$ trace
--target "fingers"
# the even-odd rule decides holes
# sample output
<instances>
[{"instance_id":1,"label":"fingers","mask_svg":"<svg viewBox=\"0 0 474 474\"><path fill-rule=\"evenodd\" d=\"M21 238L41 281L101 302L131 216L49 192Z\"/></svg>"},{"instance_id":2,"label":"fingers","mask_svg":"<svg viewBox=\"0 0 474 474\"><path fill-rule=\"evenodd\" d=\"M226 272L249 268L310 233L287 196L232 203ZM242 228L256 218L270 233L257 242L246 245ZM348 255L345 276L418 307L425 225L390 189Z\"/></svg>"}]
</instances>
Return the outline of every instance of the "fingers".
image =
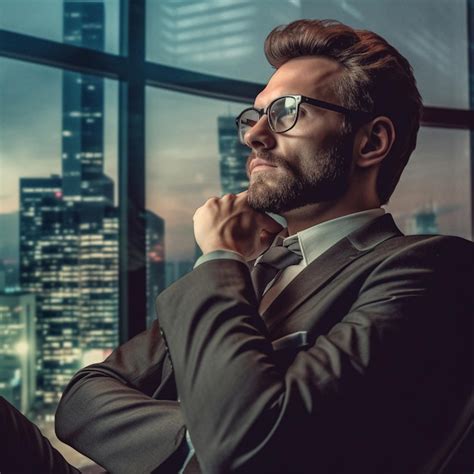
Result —
<instances>
[{"instance_id":1,"label":"fingers","mask_svg":"<svg viewBox=\"0 0 474 474\"><path fill-rule=\"evenodd\" d=\"M266 231L269 235L273 236L280 232L283 228L279 223L265 213L253 210L248 204L247 201L248 190L246 190L237 194L228 193L220 197L213 196L208 199L201 208L198 209L193 217L194 220L199 211L206 207L215 208L220 208L224 213L229 212L236 206L242 206L248 209L252 214L258 227L262 230Z\"/></svg>"},{"instance_id":2,"label":"fingers","mask_svg":"<svg viewBox=\"0 0 474 474\"><path fill-rule=\"evenodd\" d=\"M256 211L254 211L257 215L256 219L260 227L271 235L273 236L281 231L283 228L279 223L265 213ZM236 200L243 200L247 201L248 190L244 190L246 191L241 192L236 195Z\"/></svg>"},{"instance_id":3,"label":"fingers","mask_svg":"<svg viewBox=\"0 0 474 474\"><path fill-rule=\"evenodd\" d=\"M212 196L207 199L202 206L198 207L193 216L193 221L196 216L202 209L206 207L213 208L217 208L221 206L225 208L229 206L235 199L236 196L233 194L227 194L222 197Z\"/></svg>"}]
</instances>

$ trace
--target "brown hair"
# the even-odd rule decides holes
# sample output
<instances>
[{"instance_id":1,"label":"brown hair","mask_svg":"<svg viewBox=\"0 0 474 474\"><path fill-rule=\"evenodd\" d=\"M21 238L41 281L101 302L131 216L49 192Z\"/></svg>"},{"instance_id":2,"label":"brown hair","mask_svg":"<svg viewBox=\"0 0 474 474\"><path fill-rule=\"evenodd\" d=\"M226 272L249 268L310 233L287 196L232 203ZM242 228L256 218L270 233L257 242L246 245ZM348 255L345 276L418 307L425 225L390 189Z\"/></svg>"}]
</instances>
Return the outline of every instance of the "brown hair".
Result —
<instances>
[{"instance_id":1,"label":"brown hair","mask_svg":"<svg viewBox=\"0 0 474 474\"><path fill-rule=\"evenodd\" d=\"M377 180L377 192L382 204L387 203L397 184L410 155L415 148L422 107L422 102L410 64L398 51L380 36L370 31L354 29L335 20L300 20L275 28L265 40L265 54L270 64L276 68L293 58L304 56L322 56L334 59L343 66L346 70L334 84L334 88L344 107L371 112L376 115L385 115L393 121L396 132L396 137L392 148L381 164Z\"/></svg>"}]
</instances>

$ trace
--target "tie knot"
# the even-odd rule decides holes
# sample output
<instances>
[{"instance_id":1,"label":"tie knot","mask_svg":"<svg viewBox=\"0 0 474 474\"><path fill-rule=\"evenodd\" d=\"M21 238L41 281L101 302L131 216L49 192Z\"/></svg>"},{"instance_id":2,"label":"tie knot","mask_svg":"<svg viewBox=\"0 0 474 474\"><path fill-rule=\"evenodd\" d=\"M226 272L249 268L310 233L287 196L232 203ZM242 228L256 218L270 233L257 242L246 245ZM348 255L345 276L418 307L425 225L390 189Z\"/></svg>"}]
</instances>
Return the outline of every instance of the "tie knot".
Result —
<instances>
[{"instance_id":1,"label":"tie knot","mask_svg":"<svg viewBox=\"0 0 474 474\"><path fill-rule=\"evenodd\" d=\"M280 237L275 244L268 249L261 257L257 264L258 265L271 266L277 269L282 269L290 265L293 265L300 262L302 258L302 254L298 240L293 240L284 244L283 238Z\"/></svg>"},{"instance_id":2,"label":"tie knot","mask_svg":"<svg viewBox=\"0 0 474 474\"><path fill-rule=\"evenodd\" d=\"M286 244L283 243L283 239L279 238L260 258L256 264L252 272L252 279L256 292L258 298L260 298L269 282L277 275L279 271L291 265L295 265L301 261L302 255L298 240L292 241Z\"/></svg>"}]
</instances>

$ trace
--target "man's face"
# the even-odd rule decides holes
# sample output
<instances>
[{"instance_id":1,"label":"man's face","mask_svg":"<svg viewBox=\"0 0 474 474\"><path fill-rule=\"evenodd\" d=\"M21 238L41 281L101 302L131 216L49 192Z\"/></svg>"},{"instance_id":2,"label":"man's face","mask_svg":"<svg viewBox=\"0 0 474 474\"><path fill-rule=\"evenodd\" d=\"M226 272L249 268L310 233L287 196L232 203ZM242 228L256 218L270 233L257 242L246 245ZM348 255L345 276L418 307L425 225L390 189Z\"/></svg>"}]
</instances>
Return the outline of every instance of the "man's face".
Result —
<instances>
[{"instance_id":1,"label":"man's face","mask_svg":"<svg viewBox=\"0 0 474 474\"><path fill-rule=\"evenodd\" d=\"M352 134L345 133L343 129L344 115L307 104L301 104L298 121L292 129L281 134L273 133L269 127L266 114L247 134L246 141L252 150L247 162L247 173L250 179L248 202L254 209L279 214L313 203L332 201L341 197L347 190L351 173L352 157ZM272 100L287 94L299 94L342 105L330 87L342 71L342 67L332 60L320 57L304 57L290 60L277 70L265 88L255 99L255 108L265 108ZM258 158L267 162L270 166L255 166Z\"/></svg>"}]
</instances>

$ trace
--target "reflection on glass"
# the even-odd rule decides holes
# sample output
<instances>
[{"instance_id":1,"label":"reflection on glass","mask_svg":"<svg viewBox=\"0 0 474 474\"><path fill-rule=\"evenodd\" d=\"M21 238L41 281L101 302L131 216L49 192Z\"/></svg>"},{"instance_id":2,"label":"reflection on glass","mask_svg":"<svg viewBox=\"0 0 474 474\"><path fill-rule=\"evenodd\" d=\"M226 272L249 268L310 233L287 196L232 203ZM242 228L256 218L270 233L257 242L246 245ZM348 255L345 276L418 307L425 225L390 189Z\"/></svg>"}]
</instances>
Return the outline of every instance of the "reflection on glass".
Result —
<instances>
[{"instance_id":1,"label":"reflection on glass","mask_svg":"<svg viewBox=\"0 0 474 474\"><path fill-rule=\"evenodd\" d=\"M0 28L11 31L55 41L67 43L117 54L119 53L119 10L120 2L116 0L85 0L81 1L73 0L0 0Z\"/></svg>"},{"instance_id":2,"label":"reflection on glass","mask_svg":"<svg viewBox=\"0 0 474 474\"><path fill-rule=\"evenodd\" d=\"M56 70L6 59L1 61L2 72L0 89L10 91L2 97L0 158L2 170L0 224L3 229L0 247L0 394L33 420L74 465L81 466L88 461L71 449L59 443L54 435L53 418L56 405L71 376L84 365L103 360L118 343L118 234L119 226L115 184L117 180L117 84L113 81L73 72Z\"/></svg>"},{"instance_id":3,"label":"reflection on glass","mask_svg":"<svg viewBox=\"0 0 474 474\"><path fill-rule=\"evenodd\" d=\"M178 0L164 0L160 1L148 0L146 4L147 11L146 28L147 59L168 65L228 77L260 82L266 81L271 73L271 68L266 61L263 54L263 40L275 25L287 23L300 17L300 1L286 0L276 2L269 0L262 0L258 2L247 0L199 0L191 2L185 2Z\"/></svg>"},{"instance_id":4,"label":"reflection on glass","mask_svg":"<svg viewBox=\"0 0 474 474\"><path fill-rule=\"evenodd\" d=\"M336 19L355 28L372 30L381 35L397 48L412 64L425 104L456 108L469 108L469 97L467 9L465 0L430 0L413 0L407 3L396 0L317 0L262 0L257 2L249 0L195 0L188 2L177 0L148 0L146 4L147 10L147 59L168 65L240 80L266 83L272 71L264 56L263 47L265 37L275 27L301 18L320 19ZM449 2L449 15L445 12Z\"/></svg>"}]
</instances>

